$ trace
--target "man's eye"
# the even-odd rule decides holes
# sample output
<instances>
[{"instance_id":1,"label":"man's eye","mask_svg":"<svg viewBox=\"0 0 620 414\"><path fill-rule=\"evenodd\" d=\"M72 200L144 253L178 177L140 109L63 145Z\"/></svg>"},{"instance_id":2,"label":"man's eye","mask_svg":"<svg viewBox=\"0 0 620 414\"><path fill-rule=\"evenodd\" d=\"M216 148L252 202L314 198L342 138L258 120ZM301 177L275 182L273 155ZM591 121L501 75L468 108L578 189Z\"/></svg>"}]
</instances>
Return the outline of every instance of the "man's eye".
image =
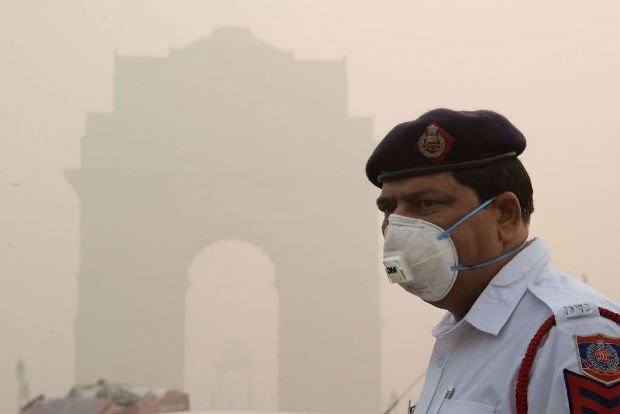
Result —
<instances>
[{"instance_id":1,"label":"man's eye","mask_svg":"<svg viewBox=\"0 0 620 414\"><path fill-rule=\"evenodd\" d=\"M432 200L420 200L418 204L419 207L422 208L429 208L434 206L438 203Z\"/></svg>"}]
</instances>

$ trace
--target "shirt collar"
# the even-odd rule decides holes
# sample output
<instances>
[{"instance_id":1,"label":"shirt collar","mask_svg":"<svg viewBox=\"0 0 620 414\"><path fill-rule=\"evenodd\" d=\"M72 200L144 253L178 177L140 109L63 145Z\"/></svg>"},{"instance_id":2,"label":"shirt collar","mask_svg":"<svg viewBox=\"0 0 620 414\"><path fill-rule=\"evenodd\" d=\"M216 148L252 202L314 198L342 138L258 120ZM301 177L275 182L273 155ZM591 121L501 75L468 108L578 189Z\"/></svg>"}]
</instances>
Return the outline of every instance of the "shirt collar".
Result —
<instances>
[{"instance_id":1,"label":"shirt collar","mask_svg":"<svg viewBox=\"0 0 620 414\"><path fill-rule=\"evenodd\" d=\"M549 252L542 240L535 238L530 242L528 246L511 259L493 278L477 299L462 321L457 321L449 311L433 329L433 336L438 337L446 334L465 322L479 330L496 336L504 326L524 294L530 281L534 279L545 267L549 259Z\"/></svg>"}]
</instances>

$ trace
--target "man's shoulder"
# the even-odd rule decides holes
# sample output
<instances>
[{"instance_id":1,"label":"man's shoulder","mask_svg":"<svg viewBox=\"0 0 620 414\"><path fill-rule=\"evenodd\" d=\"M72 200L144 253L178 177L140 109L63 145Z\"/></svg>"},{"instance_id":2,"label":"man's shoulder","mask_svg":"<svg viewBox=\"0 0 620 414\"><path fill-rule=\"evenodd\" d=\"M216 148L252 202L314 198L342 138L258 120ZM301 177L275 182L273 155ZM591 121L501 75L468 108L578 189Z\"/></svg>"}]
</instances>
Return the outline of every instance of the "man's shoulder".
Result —
<instances>
[{"instance_id":1,"label":"man's shoulder","mask_svg":"<svg viewBox=\"0 0 620 414\"><path fill-rule=\"evenodd\" d=\"M548 271L541 274L528 284L528 291L547 306L550 311L554 314L558 323L568 320L587 316L598 315L597 308L602 307L608 309L614 312L620 312L620 305L604 295L595 289L572 276L550 268Z\"/></svg>"},{"instance_id":2,"label":"man's shoulder","mask_svg":"<svg viewBox=\"0 0 620 414\"><path fill-rule=\"evenodd\" d=\"M575 335L582 335L598 332L620 337L620 324L606 316L605 312L609 311L620 315L620 305L592 287L569 275L552 269L550 269L529 283L527 290L529 294L549 312L547 317L554 316L553 327L548 335L562 342L566 341L573 342Z\"/></svg>"}]
</instances>

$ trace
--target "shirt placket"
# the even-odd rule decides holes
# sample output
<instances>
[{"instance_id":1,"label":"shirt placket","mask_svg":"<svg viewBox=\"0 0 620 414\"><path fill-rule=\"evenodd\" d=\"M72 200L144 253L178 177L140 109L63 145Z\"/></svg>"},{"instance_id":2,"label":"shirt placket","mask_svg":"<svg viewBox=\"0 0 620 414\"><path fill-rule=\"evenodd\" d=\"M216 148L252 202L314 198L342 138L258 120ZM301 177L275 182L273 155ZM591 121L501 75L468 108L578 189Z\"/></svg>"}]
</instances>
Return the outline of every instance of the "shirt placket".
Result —
<instances>
[{"instance_id":1,"label":"shirt placket","mask_svg":"<svg viewBox=\"0 0 620 414\"><path fill-rule=\"evenodd\" d=\"M461 336L455 332L450 332L444 336L438 337L431 357L431 361L428 368L427 376L420 401L416 409L415 414L421 413L424 414L435 414L446 395L448 389L446 378L446 373L449 362L456 348L457 338Z\"/></svg>"}]
</instances>

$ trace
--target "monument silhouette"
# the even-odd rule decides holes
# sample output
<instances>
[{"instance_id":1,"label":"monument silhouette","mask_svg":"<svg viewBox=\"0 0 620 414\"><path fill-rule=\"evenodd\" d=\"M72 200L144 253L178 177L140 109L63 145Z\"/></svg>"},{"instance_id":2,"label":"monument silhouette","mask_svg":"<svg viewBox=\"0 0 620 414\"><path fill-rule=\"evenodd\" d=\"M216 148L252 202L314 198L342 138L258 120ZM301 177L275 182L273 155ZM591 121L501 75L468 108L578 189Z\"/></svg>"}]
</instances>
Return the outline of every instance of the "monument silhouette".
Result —
<instances>
[{"instance_id":1,"label":"monument silhouette","mask_svg":"<svg viewBox=\"0 0 620 414\"><path fill-rule=\"evenodd\" d=\"M76 328L76 381L91 382L101 379L183 388L184 305L188 287L187 268L196 254L218 240L243 240L260 247L275 264L279 317L278 408L284 410L374 413L380 409L381 377L377 215L373 206L374 192L364 176L364 163L372 148L370 119L348 115L346 60L300 61L289 52L278 50L242 28L220 28L210 36L160 57L115 56L113 110L109 113L90 113L81 146L81 168L67 172L81 202L81 263L79 273L79 306ZM240 285L252 274L234 275Z\"/></svg>"}]
</instances>

